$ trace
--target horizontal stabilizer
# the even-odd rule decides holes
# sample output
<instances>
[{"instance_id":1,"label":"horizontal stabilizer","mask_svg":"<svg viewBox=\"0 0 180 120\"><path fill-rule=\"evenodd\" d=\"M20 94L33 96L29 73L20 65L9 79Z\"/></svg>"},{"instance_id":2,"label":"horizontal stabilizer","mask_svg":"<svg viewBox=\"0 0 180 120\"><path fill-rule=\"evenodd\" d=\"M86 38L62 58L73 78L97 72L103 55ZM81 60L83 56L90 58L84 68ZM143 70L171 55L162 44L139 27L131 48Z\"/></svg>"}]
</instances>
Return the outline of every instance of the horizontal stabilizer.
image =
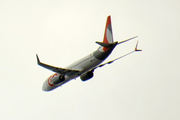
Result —
<instances>
[{"instance_id":1,"label":"horizontal stabilizer","mask_svg":"<svg viewBox=\"0 0 180 120\"><path fill-rule=\"evenodd\" d=\"M96 43L103 47L110 47L114 44L111 43L109 43L97 42L96 40Z\"/></svg>"}]
</instances>

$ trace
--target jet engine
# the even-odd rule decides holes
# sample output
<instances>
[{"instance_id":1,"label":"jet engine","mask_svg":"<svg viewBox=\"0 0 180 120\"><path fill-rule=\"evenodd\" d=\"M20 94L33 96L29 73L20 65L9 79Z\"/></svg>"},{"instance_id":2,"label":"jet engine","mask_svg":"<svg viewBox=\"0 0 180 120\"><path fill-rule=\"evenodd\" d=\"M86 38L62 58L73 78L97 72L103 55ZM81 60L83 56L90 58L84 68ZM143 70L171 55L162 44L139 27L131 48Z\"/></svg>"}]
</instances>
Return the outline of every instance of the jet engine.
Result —
<instances>
[{"instance_id":1,"label":"jet engine","mask_svg":"<svg viewBox=\"0 0 180 120\"><path fill-rule=\"evenodd\" d=\"M86 81L93 77L94 75L95 74L91 71L87 72L81 75L80 77L82 81Z\"/></svg>"},{"instance_id":2,"label":"jet engine","mask_svg":"<svg viewBox=\"0 0 180 120\"><path fill-rule=\"evenodd\" d=\"M53 79L53 84L55 85L60 83L64 81L65 79L64 75L61 75L55 79Z\"/></svg>"}]
</instances>

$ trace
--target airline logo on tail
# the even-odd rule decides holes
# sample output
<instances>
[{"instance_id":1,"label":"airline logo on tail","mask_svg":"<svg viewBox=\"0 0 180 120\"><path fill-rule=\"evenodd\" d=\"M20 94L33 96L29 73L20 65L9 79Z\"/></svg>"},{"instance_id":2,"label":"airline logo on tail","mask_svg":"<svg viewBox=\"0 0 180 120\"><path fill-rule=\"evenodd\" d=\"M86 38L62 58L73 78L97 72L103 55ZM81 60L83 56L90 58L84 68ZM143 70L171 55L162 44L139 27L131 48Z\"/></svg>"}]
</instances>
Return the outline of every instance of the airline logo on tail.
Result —
<instances>
[{"instance_id":1,"label":"airline logo on tail","mask_svg":"<svg viewBox=\"0 0 180 120\"><path fill-rule=\"evenodd\" d=\"M112 29L111 20L111 16L108 16L107 19L105 30L104 36L103 43L113 43L113 36ZM103 50L105 51L109 48L106 47L104 47Z\"/></svg>"}]
</instances>

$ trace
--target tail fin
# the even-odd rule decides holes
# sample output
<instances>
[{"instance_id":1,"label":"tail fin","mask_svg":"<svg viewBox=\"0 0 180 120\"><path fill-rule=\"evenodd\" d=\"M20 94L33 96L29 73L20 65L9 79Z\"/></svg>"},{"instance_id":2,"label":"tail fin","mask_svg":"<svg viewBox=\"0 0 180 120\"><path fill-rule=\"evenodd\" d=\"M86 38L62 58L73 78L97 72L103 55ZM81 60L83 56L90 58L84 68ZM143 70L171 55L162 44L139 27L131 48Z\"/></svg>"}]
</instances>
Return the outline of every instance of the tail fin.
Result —
<instances>
[{"instance_id":1,"label":"tail fin","mask_svg":"<svg viewBox=\"0 0 180 120\"><path fill-rule=\"evenodd\" d=\"M104 36L103 43L113 43L113 36L112 29L111 20L111 16L108 16L107 19L105 30Z\"/></svg>"}]
</instances>

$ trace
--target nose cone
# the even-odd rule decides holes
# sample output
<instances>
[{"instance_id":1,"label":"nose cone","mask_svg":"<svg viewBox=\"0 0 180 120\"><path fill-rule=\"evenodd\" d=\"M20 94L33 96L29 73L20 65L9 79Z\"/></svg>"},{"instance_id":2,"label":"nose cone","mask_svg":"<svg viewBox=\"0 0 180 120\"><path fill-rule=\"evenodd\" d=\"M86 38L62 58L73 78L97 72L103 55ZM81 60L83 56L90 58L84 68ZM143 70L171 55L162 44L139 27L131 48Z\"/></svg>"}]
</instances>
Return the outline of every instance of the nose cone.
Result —
<instances>
[{"instance_id":1,"label":"nose cone","mask_svg":"<svg viewBox=\"0 0 180 120\"><path fill-rule=\"evenodd\" d=\"M42 90L47 92L50 91L47 81L46 81L43 83Z\"/></svg>"},{"instance_id":2,"label":"nose cone","mask_svg":"<svg viewBox=\"0 0 180 120\"><path fill-rule=\"evenodd\" d=\"M42 90L47 92L53 90L55 87L56 89L56 86L52 86L51 84L51 87L48 83L48 80L47 80L43 83Z\"/></svg>"}]
</instances>

